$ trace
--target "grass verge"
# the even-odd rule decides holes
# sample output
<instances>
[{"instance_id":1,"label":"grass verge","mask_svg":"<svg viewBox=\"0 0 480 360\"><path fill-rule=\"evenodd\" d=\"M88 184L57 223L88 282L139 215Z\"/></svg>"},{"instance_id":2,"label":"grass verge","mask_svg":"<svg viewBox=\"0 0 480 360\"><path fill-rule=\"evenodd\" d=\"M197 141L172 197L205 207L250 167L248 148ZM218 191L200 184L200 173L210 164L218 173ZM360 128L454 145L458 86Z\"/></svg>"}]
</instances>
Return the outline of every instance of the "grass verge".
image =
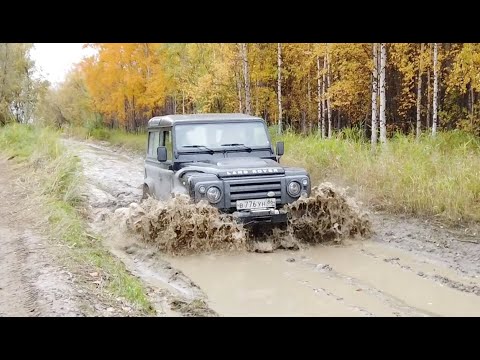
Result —
<instances>
[{"instance_id":1,"label":"grass verge","mask_svg":"<svg viewBox=\"0 0 480 360\"><path fill-rule=\"evenodd\" d=\"M388 141L386 149L377 148L373 153L369 143L362 141L357 135L347 132L338 134L335 138L322 140L315 136L302 136L288 132L274 140L285 140L285 150L284 163L307 168L314 182L326 181L339 182L355 189L358 196L367 203L395 213L406 213L437 217L448 223L480 222L480 139L468 134L456 131L439 133L435 138L424 136L417 142L413 136L397 135Z\"/></svg>"},{"instance_id":2,"label":"grass verge","mask_svg":"<svg viewBox=\"0 0 480 360\"><path fill-rule=\"evenodd\" d=\"M48 217L50 235L65 245L67 265L72 265L84 275L95 272L99 274L99 283L107 292L110 297L120 297L125 299L143 313L152 313L153 309L146 296L145 291L140 281L135 277L129 274L123 264L113 256L103 247L100 239L87 234L85 221L81 214L82 200L79 190L82 181L80 163L78 158L66 152L59 140L59 134L50 129L33 127L24 125L12 124L0 129L0 151L15 159L25 167L25 172L29 172L30 187L39 189L39 199Z\"/></svg>"}]
</instances>

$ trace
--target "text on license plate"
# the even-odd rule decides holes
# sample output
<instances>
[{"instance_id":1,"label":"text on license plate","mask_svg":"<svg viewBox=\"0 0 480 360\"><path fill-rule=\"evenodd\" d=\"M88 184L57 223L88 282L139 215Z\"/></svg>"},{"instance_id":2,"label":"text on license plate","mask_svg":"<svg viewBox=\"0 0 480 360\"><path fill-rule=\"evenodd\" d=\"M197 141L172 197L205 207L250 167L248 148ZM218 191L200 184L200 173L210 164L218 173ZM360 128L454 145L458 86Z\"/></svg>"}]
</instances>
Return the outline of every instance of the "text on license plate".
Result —
<instances>
[{"instance_id":1,"label":"text on license plate","mask_svg":"<svg viewBox=\"0 0 480 360\"><path fill-rule=\"evenodd\" d=\"M276 199L274 198L266 198L264 199L257 199L241 200L237 200L236 202L236 206L237 210L251 209L266 208L275 208L276 206Z\"/></svg>"}]
</instances>

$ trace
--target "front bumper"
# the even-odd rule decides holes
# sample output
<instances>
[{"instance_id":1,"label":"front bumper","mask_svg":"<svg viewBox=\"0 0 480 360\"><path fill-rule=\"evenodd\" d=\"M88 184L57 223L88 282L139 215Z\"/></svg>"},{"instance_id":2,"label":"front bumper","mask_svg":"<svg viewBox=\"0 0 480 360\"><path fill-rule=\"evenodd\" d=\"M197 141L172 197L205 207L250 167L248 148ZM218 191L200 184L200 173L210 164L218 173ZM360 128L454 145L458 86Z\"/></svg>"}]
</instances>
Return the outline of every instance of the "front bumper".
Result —
<instances>
[{"instance_id":1,"label":"front bumper","mask_svg":"<svg viewBox=\"0 0 480 360\"><path fill-rule=\"evenodd\" d=\"M268 224L283 224L287 222L288 218L287 213L281 210L269 209L263 210L237 211L233 213L234 218L239 222L245 225Z\"/></svg>"}]
</instances>

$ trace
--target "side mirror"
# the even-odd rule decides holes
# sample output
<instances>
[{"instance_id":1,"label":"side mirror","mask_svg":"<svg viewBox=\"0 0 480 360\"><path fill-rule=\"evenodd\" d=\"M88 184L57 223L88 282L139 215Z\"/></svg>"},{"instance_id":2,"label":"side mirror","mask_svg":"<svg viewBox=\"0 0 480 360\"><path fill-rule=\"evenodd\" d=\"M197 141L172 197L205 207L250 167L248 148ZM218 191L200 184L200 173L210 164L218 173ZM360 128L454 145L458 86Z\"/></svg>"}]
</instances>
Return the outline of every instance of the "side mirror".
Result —
<instances>
[{"instance_id":1,"label":"side mirror","mask_svg":"<svg viewBox=\"0 0 480 360\"><path fill-rule=\"evenodd\" d=\"M167 151L166 147L162 146L158 146L160 147L157 147L157 160L160 162L165 162L167 159Z\"/></svg>"},{"instance_id":2,"label":"side mirror","mask_svg":"<svg viewBox=\"0 0 480 360\"><path fill-rule=\"evenodd\" d=\"M280 141L276 143L276 152L277 156L281 156L284 155L284 142L282 141Z\"/></svg>"}]
</instances>

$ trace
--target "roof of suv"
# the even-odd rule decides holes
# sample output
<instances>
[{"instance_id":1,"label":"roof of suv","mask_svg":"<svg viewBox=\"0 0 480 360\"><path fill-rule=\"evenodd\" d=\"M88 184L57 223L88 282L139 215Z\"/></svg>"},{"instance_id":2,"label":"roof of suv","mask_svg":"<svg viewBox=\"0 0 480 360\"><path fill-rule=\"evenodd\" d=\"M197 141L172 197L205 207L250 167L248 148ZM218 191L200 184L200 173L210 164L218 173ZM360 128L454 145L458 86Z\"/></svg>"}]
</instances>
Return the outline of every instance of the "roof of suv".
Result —
<instances>
[{"instance_id":1,"label":"roof of suv","mask_svg":"<svg viewBox=\"0 0 480 360\"><path fill-rule=\"evenodd\" d=\"M226 121L228 121L259 120L263 121L263 119L259 117L238 113L205 113L201 114L177 115L158 116L151 118L148 122L148 127L171 126L176 123L187 122Z\"/></svg>"}]
</instances>

